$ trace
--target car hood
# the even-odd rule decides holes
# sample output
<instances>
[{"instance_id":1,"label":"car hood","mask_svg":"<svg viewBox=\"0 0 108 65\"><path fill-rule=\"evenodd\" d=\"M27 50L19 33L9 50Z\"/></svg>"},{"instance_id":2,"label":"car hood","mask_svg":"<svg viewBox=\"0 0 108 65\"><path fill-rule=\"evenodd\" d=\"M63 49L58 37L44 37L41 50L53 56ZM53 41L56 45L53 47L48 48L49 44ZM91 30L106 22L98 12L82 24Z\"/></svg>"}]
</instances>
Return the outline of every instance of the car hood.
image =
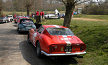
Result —
<instances>
[{"instance_id":1,"label":"car hood","mask_svg":"<svg viewBox=\"0 0 108 65\"><path fill-rule=\"evenodd\" d=\"M23 26L33 26L35 24L31 23L22 23Z\"/></svg>"},{"instance_id":2,"label":"car hood","mask_svg":"<svg viewBox=\"0 0 108 65\"><path fill-rule=\"evenodd\" d=\"M67 35L63 36L65 35L61 36L62 35L58 36L54 36L56 35L52 36L54 35L51 36L53 42L55 43L53 44L82 44L83 42L76 36L71 36L69 35L65 36Z\"/></svg>"}]
</instances>

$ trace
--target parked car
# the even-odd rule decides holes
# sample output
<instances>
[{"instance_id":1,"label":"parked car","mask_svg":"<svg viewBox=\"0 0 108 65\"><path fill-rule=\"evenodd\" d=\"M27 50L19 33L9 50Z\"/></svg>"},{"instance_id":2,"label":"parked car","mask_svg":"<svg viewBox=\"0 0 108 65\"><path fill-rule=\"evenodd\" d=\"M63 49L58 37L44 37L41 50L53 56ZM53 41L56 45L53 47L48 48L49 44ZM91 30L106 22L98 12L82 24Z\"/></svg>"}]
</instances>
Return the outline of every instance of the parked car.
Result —
<instances>
[{"instance_id":1,"label":"parked car","mask_svg":"<svg viewBox=\"0 0 108 65\"><path fill-rule=\"evenodd\" d=\"M8 23L8 18L6 17L4 17L3 20L5 23Z\"/></svg>"},{"instance_id":2,"label":"parked car","mask_svg":"<svg viewBox=\"0 0 108 65\"><path fill-rule=\"evenodd\" d=\"M7 23L8 21L6 17L0 17L0 23Z\"/></svg>"},{"instance_id":3,"label":"parked car","mask_svg":"<svg viewBox=\"0 0 108 65\"><path fill-rule=\"evenodd\" d=\"M29 31L29 30L33 28L34 29L36 29L36 26L34 24L32 19L21 19L19 25L18 23L18 28L17 29L18 33L23 32Z\"/></svg>"},{"instance_id":4,"label":"parked car","mask_svg":"<svg viewBox=\"0 0 108 65\"><path fill-rule=\"evenodd\" d=\"M65 17L65 13L61 14L60 13L60 18L64 18Z\"/></svg>"},{"instance_id":5,"label":"parked car","mask_svg":"<svg viewBox=\"0 0 108 65\"><path fill-rule=\"evenodd\" d=\"M19 24L21 19L30 19L27 17L18 17L16 21L16 23L18 23Z\"/></svg>"},{"instance_id":6,"label":"parked car","mask_svg":"<svg viewBox=\"0 0 108 65\"><path fill-rule=\"evenodd\" d=\"M13 15L8 15L7 17L9 22L12 22L13 20Z\"/></svg>"},{"instance_id":7,"label":"parked car","mask_svg":"<svg viewBox=\"0 0 108 65\"><path fill-rule=\"evenodd\" d=\"M59 19L61 18L57 15L53 14L48 14L44 15L44 18L47 19Z\"/></svg>"},{"instance_id":8,"label":"parked car","mask_svg":"<svg viewBox=\"0 0 108 65\"><path fill-rule=\"evenodd\" d=\"M28 42L33 44L36 48L36 53L38 57L41 57L42 53L43 54L47 56L65 56L76 55L85 54L86 46L83 41L81 41L78 37L74 35L72 31L68 28L63 26L55 25L42 25L39 27L40 26L36 26L37 28L37 30L33 29L29 30L28 38Z\"/></svg>"}]
</instances>

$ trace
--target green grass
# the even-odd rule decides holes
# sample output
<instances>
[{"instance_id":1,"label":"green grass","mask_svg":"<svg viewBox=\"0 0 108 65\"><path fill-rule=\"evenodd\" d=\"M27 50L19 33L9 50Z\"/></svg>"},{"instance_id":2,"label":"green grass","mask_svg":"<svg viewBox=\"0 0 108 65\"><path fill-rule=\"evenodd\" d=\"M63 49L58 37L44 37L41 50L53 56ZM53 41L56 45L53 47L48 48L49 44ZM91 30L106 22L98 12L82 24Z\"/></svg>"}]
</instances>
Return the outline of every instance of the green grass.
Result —
<instances>
[{"instance_id":1,"label":"green grass","mask_svg":"<svg viewBox=\"0 0 108 65\"><path fill-rule=\"evenodd\" d=\"M25 12L11 12L3 11L3 14L6 15L14 15L12 14L21 15L27 15L27 13ZM32 13L31 11L30 14Z\"/></svg>"},{"instance_id":2,"label":"green grass","mask_svg":"<svg viewBox=\"0 0 108 65\"><path fill-rule=\"evenodd\" d=\"M82 15L74 15L74 18L86 18L97 19L108 20L108 15L86 15L80 14Z\"/></svg>"},{"instance_id":3,"label":"green grass","mask_svg":"<svg viewBox=\"0 0 108 65\"><path fill-rule=\"evenodd\" d=\"M27 13L25 12L14 12L16 11L13 12L3 11L3 14L6 15L11 15L15 13L15 14L20 15L27 15ZM44 11L45 14L51 13L55 13L55 11ZM29 13L31 14L32 13L36 13L34 11L32 12ZM64 11L60 11L60 13L64 13Z\"/></svg>"},{"instance_id":4,"label":"green grass","mask_svg":"<svg viewBox=\"0 0 108 65\"><path fill-rule=\"evenodd\" d=\"M73 20L71 23L70 29L74 32L74 34L80 38L87 46L87 54L84 55L84 58L80 59L79 58L77 59L78 63L78 65L108 65L108 22L102 21L85 21ZM52 19L54 20L44 20L42 23L42 24L47 25L62 25L63 21L64 20L55 19L57 20ZM72 65L71 63L70 65Z\"/></svg>"}]
</instances>

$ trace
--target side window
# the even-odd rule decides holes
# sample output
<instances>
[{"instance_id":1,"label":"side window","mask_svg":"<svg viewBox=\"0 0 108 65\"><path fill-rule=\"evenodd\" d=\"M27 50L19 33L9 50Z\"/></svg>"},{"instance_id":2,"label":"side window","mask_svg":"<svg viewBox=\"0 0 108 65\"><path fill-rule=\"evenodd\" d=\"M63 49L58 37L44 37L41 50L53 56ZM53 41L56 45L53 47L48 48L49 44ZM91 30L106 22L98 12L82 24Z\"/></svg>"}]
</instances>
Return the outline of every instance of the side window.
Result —
<instances>
[{"instance_id":1,"label":"side window","mask_svg":"<svg viewBox=\"0 0 108 65\"><path fill-rule=\"evenodd\" d=\"M41 26L38 31L40 33L42 33L44 30L43 26L42 28Z\"/></svg>"}]
</instances>

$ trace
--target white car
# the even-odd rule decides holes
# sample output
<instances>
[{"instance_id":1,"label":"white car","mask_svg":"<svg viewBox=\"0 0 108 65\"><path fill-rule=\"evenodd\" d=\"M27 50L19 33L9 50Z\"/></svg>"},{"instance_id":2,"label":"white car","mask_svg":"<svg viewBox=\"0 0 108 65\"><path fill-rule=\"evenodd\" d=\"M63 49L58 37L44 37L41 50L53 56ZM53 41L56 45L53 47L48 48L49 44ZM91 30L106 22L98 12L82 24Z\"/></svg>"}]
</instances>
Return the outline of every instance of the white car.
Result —
<instances>
[{"instance_id":1,"label":"white car","mask_svg":"<svg viewBox=\"0 0 108 65\"><path fill-rule=\"evenodd\" d=\"M0 23L7 23L8 22L7 17L0 17Z\"/></svg>"},{"instance_id":2,"label":"white car","mask_svg":"<svg viewBox=\"0 0 108 65\"><path fill-rule=\"evenodd\" d=\"M9 23L11 21L13 21L13 15L9 15L7 16L8 18Z\"/></svg>"},{"instance_id":3,"label":"white car","mask_svg":"<svg viewBox=\"0 0 108 65\"><path fill-rule=\"evenodd\" d=\"M44 15L44 18L47 19L59 19L61 18L57 15L53 14L48 14Z\"/></svg>"},{"instance_id":4,"label":"white car","mask_svg":"<svg viewBox=\"0 0 108 65\"><path fill-rule=\"evenodd\" d=\"M8 18L6 17L4 17L3 20L5 23L8 23Z\"/></svg>"}]
</instances>

